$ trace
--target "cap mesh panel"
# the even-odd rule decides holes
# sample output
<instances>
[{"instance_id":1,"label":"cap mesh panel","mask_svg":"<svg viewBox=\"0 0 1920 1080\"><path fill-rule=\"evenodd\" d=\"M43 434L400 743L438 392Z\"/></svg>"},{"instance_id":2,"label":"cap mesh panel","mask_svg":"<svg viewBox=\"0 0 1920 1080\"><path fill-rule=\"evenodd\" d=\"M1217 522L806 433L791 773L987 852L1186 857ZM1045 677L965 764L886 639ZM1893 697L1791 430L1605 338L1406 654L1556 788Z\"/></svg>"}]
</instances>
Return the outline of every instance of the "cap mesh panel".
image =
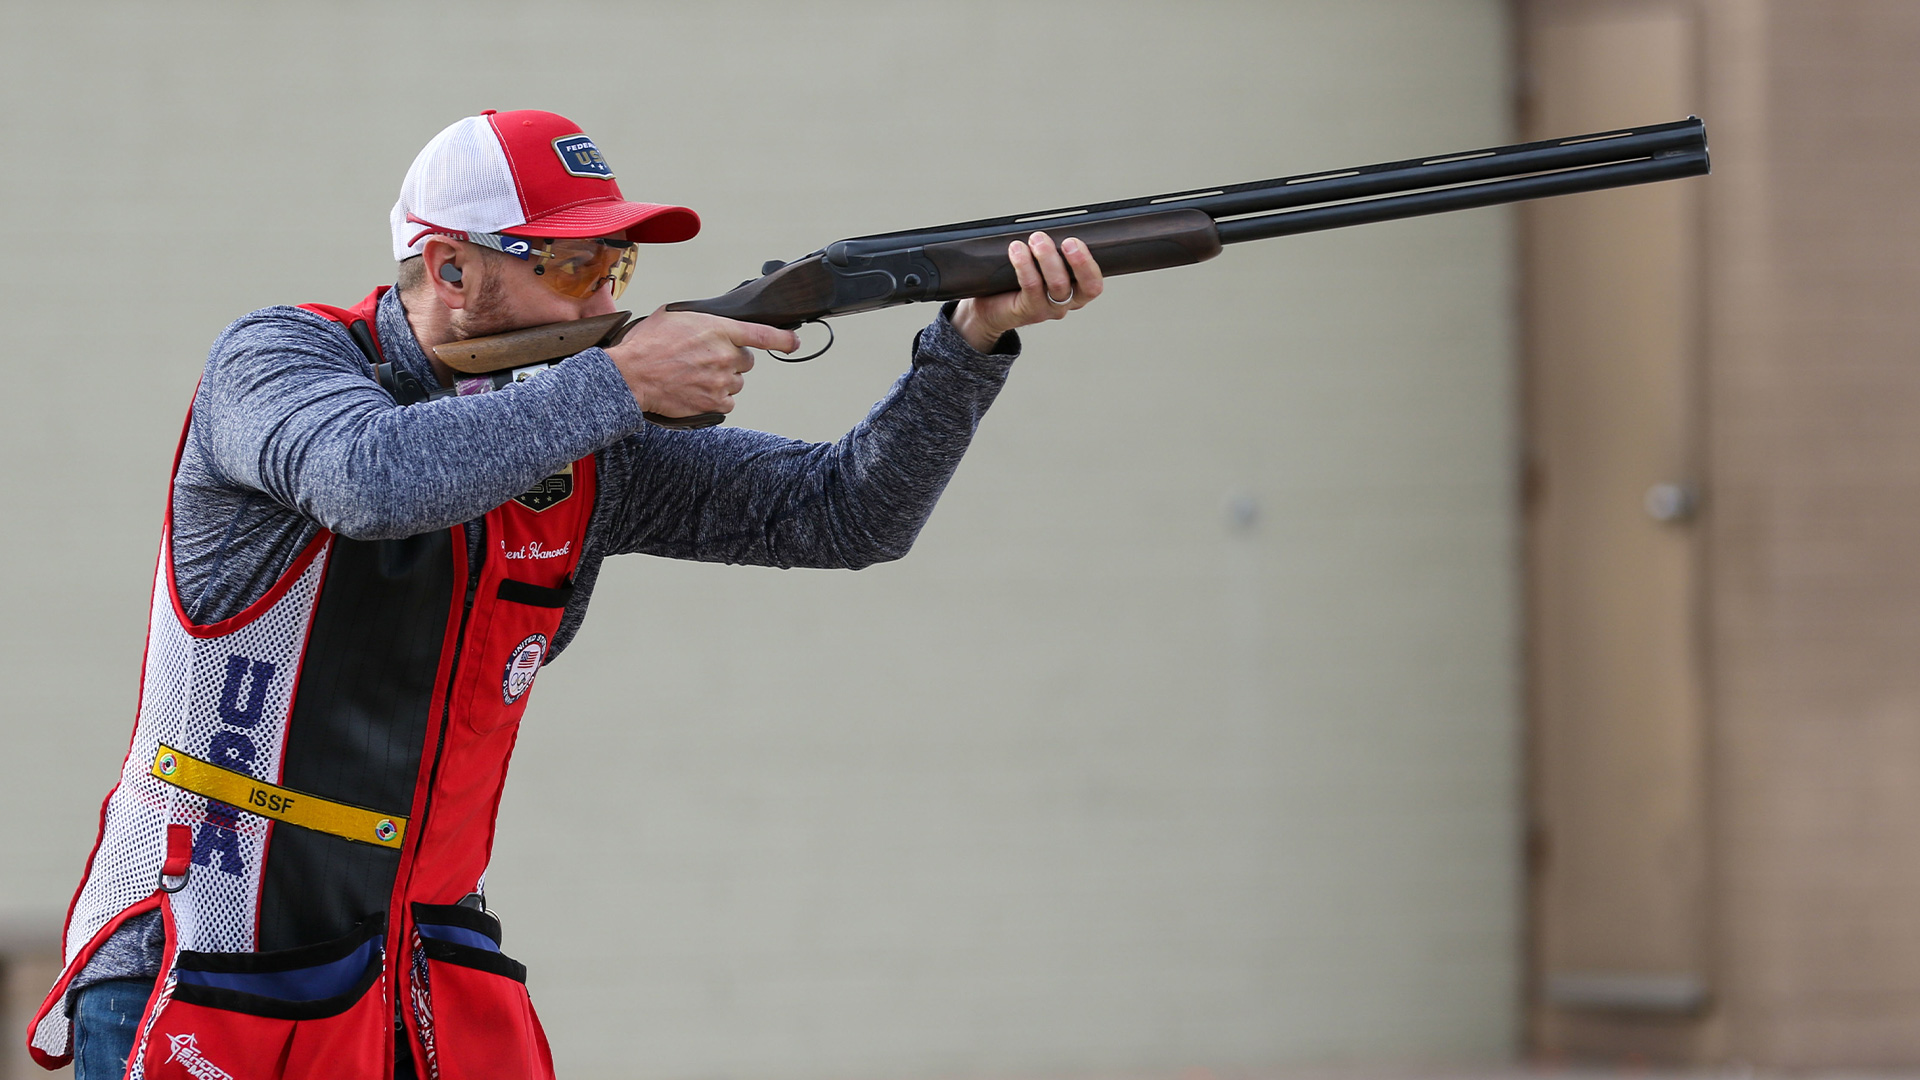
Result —
<instances>
[{"instance_id":1,"label":"cap mesh panel","mask_svg":"<svg viewBox=\"0 0 1920 1080\"><path fill-rule=\"evenodd\" d=\"M400 196L390 215L396 261L422 253L425 244L411 242L423 227L408 221L408 214L444 228L468 232L497 232L526 222L522 204L505 154L486 116L461 119L435 136L417 156L403 181Z\"/></svg>"}]
</instances>

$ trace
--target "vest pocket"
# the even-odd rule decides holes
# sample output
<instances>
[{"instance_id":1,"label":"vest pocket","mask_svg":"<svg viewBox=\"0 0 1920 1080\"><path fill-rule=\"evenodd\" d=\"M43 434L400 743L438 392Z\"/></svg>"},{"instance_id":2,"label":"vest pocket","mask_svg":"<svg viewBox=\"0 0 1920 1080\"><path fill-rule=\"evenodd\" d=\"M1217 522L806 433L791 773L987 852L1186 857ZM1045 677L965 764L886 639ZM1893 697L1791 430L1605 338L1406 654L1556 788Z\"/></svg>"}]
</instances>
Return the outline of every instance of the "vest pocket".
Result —
<instances>
[{"instance_id":1,"label":"vest pocket","mask_svg":"<svg viewBox=\"0 0 1920 1080\"><path fill-rule=\"evenodd\" d=\"M155 1017L143 1046L144 1076L158 1079L273 1075L290 1080L330 1080L344 1076L381 1076L387 1068L391 1025L385 995L376 990L381 981L383 916L374 916L341 939L296 949L258 953L179 952L169 973L170 995Z\"/></svg>"},{"instance_id":2,"label":"vest pocket","mask_svg":"<svg viewBox=\"0 0 1920 1080\"><path fill-rule=\"evenodd\" d=\"M416 1028L422 1050L433 1060L438 1076L475 1080L553 1080L554 1074L549 1046L525 987L526 968L500 951L500 926L492 916L466 907L415 903L414 1001Z\"/></svg>"},{"instance_id":3,"label":"vest pocket","mask_svg":"<svg viewBox=\"0 0 1920 1080\"><path fill-rule=\"evenodd\" d=\"M461 696L465 721L477 734L486 734L518 721L525 709L532 684L544 662L572 587L544 587L510 579L498 580L483 617L472 621L462 661L466 683ZM485 581L480 588L490 589Z\"/></svg>"}]
</instances>

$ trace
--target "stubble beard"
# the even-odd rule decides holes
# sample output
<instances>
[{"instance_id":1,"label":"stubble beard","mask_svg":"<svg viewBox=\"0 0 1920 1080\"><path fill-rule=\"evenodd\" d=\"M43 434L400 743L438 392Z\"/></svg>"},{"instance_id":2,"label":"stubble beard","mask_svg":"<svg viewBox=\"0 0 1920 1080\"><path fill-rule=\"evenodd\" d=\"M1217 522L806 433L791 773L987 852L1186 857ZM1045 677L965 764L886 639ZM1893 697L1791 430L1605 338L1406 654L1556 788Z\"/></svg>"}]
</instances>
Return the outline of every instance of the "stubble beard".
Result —
<instances>
[{"instance_id":1,"label":"stubble beard","mask_svg":"<svg viewBox=\"0 0 1920 1080\"><path fill-rule=\"evenodd\" d=\"M505 310L505 289L502 279L494 274L488 274L482 280L479 287L463 309L454 313L450 328L454 336L452 340L462 340L489 335L516 328L511 317Z\"/></svg>"}]
</instances>

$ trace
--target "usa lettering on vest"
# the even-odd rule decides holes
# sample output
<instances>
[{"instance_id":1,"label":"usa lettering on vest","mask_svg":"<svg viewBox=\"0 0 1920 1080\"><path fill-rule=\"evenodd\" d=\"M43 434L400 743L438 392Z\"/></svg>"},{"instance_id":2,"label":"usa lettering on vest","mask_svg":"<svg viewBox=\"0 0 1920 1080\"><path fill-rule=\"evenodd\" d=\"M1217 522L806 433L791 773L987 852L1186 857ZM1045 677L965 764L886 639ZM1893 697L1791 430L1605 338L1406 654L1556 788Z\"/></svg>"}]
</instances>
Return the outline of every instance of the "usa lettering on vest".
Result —
<instances>
[{"instance_id":1,"label":"usa lettering on vest","mask_svg":"<svg viewBox=\"0 0 1920 1080\"><path fill-rule=\"evenodd\" d=\"M228 727L215 733L209 743L209 757L215 763L253 775L259 751L247 733L260 722L266 693L277 671L276 665L235 654L228 657L218 708L219 720ZM245 874L246 864L236 831L240 809L210 799L206 819L195 834L192 863L197 866L210 866L231 874Z\"/></svg>"}]
</instances>

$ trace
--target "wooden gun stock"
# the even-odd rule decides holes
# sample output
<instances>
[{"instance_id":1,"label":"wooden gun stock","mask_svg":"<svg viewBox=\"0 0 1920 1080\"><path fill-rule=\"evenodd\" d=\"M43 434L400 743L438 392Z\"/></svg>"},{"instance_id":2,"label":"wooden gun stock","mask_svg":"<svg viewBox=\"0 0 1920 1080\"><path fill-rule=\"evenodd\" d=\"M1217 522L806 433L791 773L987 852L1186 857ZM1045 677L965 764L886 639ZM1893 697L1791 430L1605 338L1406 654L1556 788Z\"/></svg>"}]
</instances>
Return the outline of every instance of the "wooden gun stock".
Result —
<instances>
[{"instance_id":1,"label":"wooden gun stock","mask_svg":"<svg viewBox=\"0 0 1920 1080\"><path fill-rule=\"evenodd\" d=\"M499 334L450 342L432 347L433 356L449 367L465 374L485 374L574 355L589 348L617 341L626 328L632 313L622 311L585 319L520 329Z\"/></svg>"},{"instance_id":2,"label":"wooden gun stock","mask_svg":"<svg viewBox=\"0 0 1920 1080\"><path fill-rule=\"evenodd\" d=\"M593 347L616 345L639 321L626 310L574 321L545 325L442 344L431 348L435 357L458 372L479 375L560 359ZM642 417L658 426L684 430L714 426L724 422L724 413L705 413L687 417L671 417L644 411Z\"/></svg>"}]
</instances>

